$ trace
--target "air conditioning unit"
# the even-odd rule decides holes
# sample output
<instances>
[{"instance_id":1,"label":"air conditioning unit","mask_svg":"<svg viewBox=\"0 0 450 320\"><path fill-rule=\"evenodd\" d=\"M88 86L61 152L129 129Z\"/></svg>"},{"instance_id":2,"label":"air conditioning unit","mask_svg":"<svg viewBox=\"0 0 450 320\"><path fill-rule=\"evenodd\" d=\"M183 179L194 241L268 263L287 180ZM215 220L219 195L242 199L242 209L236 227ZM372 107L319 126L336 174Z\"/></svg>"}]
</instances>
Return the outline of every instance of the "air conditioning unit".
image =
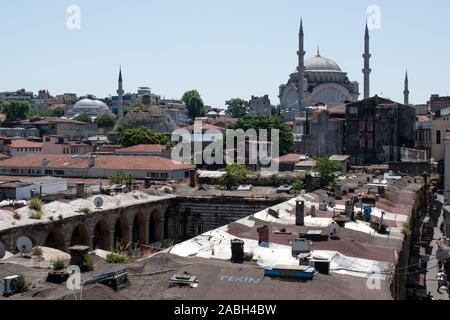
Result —
<instances>
[{"instance_id":1,"label":"air conditioning unit","mask_svg":"<svg viewBox=\"0 0 450 320\"><path fill-rule=\"evenodd\" d=\"M16 293L17 289L17 283L19 276L17 275L13 276L5 277L4 280L4 286L3 295L10 295Z\"/></svg>"}]
</instances>

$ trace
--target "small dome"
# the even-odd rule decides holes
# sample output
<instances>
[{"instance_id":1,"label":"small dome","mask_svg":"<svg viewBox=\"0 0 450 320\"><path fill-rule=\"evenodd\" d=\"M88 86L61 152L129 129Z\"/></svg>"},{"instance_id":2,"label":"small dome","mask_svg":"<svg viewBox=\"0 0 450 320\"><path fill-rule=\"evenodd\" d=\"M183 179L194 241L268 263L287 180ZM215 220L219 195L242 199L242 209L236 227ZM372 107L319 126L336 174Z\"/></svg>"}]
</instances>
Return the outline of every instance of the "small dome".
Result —
<instances>
[{"instance_id":1,"label":"small dome","mask_svg":"<svg viewBox=\"0 0 450 320\"><path fill-rule=\"evenodd\" d=\"M99 100L85 99L83 99L79 101L74 105L74 109L87 109L87 108L91 109L95 108L104 109L109 109L107 105L103 102Z\"/></svg>"},{"instance_id":2,"label":"small dome","mask_svg":"<svg viewBox=\"0 0 450 320\"><path fill-rule=\"evenodd\" d=\"M341 68L339 67L337 63L336 63L330 59L323 57L318 54L316 56L305 61L305 70L308 71L329 71L342 72Z\"/></svg>"}]
</instances>

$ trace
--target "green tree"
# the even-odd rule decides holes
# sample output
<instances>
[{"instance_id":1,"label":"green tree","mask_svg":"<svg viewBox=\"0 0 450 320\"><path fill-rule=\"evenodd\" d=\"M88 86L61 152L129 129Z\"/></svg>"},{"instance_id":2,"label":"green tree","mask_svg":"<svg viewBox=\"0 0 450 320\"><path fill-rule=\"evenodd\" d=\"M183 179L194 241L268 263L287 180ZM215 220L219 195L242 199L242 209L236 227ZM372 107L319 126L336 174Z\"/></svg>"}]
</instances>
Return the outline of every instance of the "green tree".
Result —
<instances>
[{"instance_id":1,"label":"green tree","mask_svg":"<svg viewBox=\"0 0 450 320\"><path fill-rule=\"evenodd\" d=\"M116 118L114 115L110 114L103 114L103 115L97 118L96 117L95 123L97 123L98 127L103 128L113 128L116 122Z\"/></svg>"},{"instance_id":2,"label":"green tree","mask_svg":"<svg viewBox=\"0 0 450 320\"><path fill-rule=\"evenodd\" d=\"M166 146L170 144L170 139L165 135L154 131L144 127L139 128L122 130L119 134L119 144L125 147L129 147L141 144L155 144L166 145Z\"/></svg>"},{"instance_id":3,"label":"green tree","mask_svg":"<svg viewBox=\"0 0 450 320\"><path fill-rule=\"evenodd\" d=\"M23 120L27 118L27 115L30 109L30 105L28 103L24 102L14 101L10 101L12 102L7 102L2 104L1 106L1 110L4 115L5 113L5 121L7 122L18 121Z\"/></svg>"},{"instance_id":4,"label":"green tree","mask_svg":"<svg viewBox=\"0 0 450 320\"><path fill-rule=\"evenodd\" d=\"M29 112L27 116L28 119L33 119L45 117L63 117L65 114L64 110L61 108L51 108L47 107L38 112Z\"/></svg>"},{"instance_id":5,"label":"green tree","mask_svg":"<svg viewBox=\"0 0 450 320\"><path fill-rule=\"evenodd\" d=\"M220 184L224 186L228 189L239 185L243 183L245 180L247 176L248 172L247 168L243 165L238 164L234 164L226 167L225 171L225 175L220 179Z\"/></svg>"},{"instance_id":6,"label":"green tree","mask_svg":"<svg viewBox=\"0 0 450 320\"><path fill-rule=\"evenodd\" d=\"M260 129L268 129L268 138L271 142L271 129L279 129L279 144L280 155L284 155L290 153L292 150L294 142L294 137L292 132L288 125L279 117L261 115L256 117L247 117L239 118L236 124L230 126L230 129L235 129L233 130L241 129L245 131L251 129L256 129L258 136Z\"/></svg>"},{"instance_id":7,"label":"green tree","mask_svg":"<svg viewBox=\"0 0 450 320\"><path fill-rule=\"evenodd\" d=\"M342 166L340 163L333 161L329 160L329 157L315 157L316 165L314 169L314 171L319 172L321 175L321 184L322 188L325 188L335 183L336 177L335 173L343 171L342 170Z\"/></svg>"},{"instance_id":8,"label":"green tree","mask_svg":"<svg viewBox=\"0 0 450 320\"><path fill-rule=\"evenodd\" d=\"M197 90L192 90L185 93L182 98L182 101L186 104L188 112L189 117L193 119L194 120L195 118L205 116L206 112L205 111L205 106L200 94Z\"/></svg>"},{"instance_id":9,"label":"green tree","mask_svg":"<svg viewBox=\"0 0 450 320\"><path fill-rule=\"evenodd\" d=\"M303 178L299 178L301 179L297 179L293 184L293 187L294 191L300 191L304 189L305 187L305 182Z\"/></svg>"},{"instance_id":10,"label":"green tree","mask_svg":"<svg viewBox=\"0 0 450 320\"><path fill-rule=\"evenodd\" d=\"M226 100L226 105L228 108L226 112L226 113L230 115L234 118L238 118L243 117L247 114L248 102L242 99L238 98L234 98L227 101Z\"/></svg>"},{"instance_id":11,"label":"green tree","mask_svg":"<svg viewBox=\"0 0 450 320\"><path fill-rule=\"evenodd\" d=\"M116 174L116 175L109 177L109 180L114 184L122 185L126 184L131 183L133 182L133 178L129 175L121 171Z\"/></svg>"},{"instance_id":12,"label":"green tree","mask_svg":"<svg viewBox=\"0 0 450 320\"><path fill-rule=\"evenodd\" d=\"M87 123L92 123L92 120L90 116L86 113L82 113L80 114L74 118L74 120Z\"/></svg>"}]
</instances>

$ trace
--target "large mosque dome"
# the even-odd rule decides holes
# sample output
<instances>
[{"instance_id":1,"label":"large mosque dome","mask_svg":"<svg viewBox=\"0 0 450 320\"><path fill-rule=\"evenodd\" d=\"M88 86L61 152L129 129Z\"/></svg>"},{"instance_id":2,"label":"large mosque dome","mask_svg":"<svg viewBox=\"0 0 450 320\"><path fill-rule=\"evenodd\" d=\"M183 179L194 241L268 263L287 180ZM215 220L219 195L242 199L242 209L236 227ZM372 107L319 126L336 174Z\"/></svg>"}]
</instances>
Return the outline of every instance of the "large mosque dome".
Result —
<instances>
[{"instance_id":1,"label":"large mosque dome","mask_svg":"<svg viewBox=\"0 0 450 320\"><path fill-rule=\"evenodd\" d=\"M80 110L87 109L109 109L107 105L103 102L99 100L87 99L83 99L79 101L74 105L74 109Z\"/></svg>"},{"instance_id":2,"label":"large mosque dome","mask_svg":"<svg viewBox=\"0 0 450 320\"><path fill-rule=\"evenodd\" d=\"M323 57L318 54L316 56L305 61L305 71L331 71L342 72L341 68L333 60Z\"/></svg>"}]
</instances>

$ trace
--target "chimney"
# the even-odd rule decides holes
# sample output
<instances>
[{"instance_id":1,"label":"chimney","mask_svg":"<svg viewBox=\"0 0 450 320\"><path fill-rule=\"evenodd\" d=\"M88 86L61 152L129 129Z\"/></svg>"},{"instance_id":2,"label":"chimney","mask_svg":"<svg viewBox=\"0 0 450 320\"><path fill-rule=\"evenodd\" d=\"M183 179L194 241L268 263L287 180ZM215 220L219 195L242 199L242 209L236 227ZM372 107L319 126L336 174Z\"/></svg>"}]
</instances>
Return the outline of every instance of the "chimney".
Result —
<instances>
[{"instance_id":1,"label":"chimney","mask_svg":"<svg viewBox=\"0 0 450 320\"><path fill-rule=\"evenodd\" d=\"M233 239L235 240L231 240L231 249L232 253L231 262L234 263L243 263L244 261L244 241L243 241L239 239Z\"/></svg>"},{"instance_id":2,"label":"chimney","mask_svg":"<svg viewBox=\"0 0 450 320\"><path fill-rule=\"evenodd\" d=\"M270 238L269 234L270 230L269 231L269 226L265 225L257 229L257 231L259 235L259 245L265 245L269 246L270 242Z\"/></svg>"},{"instance_id":3,"label":"chimney","mask_svg":"<svg viewBox=\"0 0 450 320\"><path fill-rule=\"evenodd\" d=\"M144 180L144 185L146 190L147 189L151 188L151 185L152 181L150 177L146 177Z\"/></svg>"},{"instance_id":4,"label":"chimney","mask_svg":"<svg viewBox=\"0 0 450 320\"><path fill-rule=\"evenodd\" d=\"M379 231L380 233L383 227L384 219L384 215L387 214L383 211L382 210L381 215L379 228L378 232Z\"/></svg>"},{"instance_id":5,"label":"chimney","mask_svg":"<svg viewBox=\"0 0 450 320\"><path fill-rule=\"evenodd\" d=\"M378 186L378 194L382 196L385 194L385 188L382 186Z\"/></svg>"},{"instance_id":6,"label":"chimney","mask_svg":"<svg viewBox=\"0 0 450 320\"><path fill-rule=\"evenodd\" d=\"M45 167L49 166L50 162L48 159L43 159L42 162L42 166Z\"/></svg>"},{"instance_id":7,"label":"chimney","mask_svg":"<svg viewBox=\"0 0 450 320\"><path fill-rule=\"evenodd\" d=\"M190 170L190 187L195 188L196 186L196 170Z\"/></svg>"},{"instance_id":8,"label":"chimney","mask_svg":"<svg viewBox=\"0 0 450 320\"><path fill-rule=\"evenodd\" d=\"M92 157L88 158L88 166L91 168L95 166L95 157Z\"/></svg>"},{"instance_id":9,"label":"chimney","mask_svg":"<svg viewBox=\"0 0 450 320\"><path fill-rule=\"evenodd\" d=\"M83 182L78 182L76 188L76 197L79 198L84 198L85 194L85 186Z\"/></svg>"},{"instance_id":10,"label":"chimney","mask_svg":"<svg viewBox=\"0 0 450 320\"><path fill-rule=\"evenodd\" d=\"M296 225L299 226L304 226L305 208L305 203L306 202L297 200L296 203Z\"/></svg>"},{"instance_id":11,"label":"chimney","mask_svg":"<svg viewBox=\"0 0 450 320\"><path fill-rule=\"evenodd\" d=\"M338 199L342 198L342 185L338 184L336 186L335 184L334 190L334 194L337 200Z\"/></svg>"},{"instance_id":12,"label":"chimney","mask_svg":"<svg viewBox=\"0 0 450 320\"><path fill-rule=\"evenodd\" d=\"M313 205L311 208L311 217L315 218L316 216L316 207Z\"/></svg>"},{"instance_id":13,"label":"chimney","mask_svg":"<svg viewBox=\"0 0 450 320\"><path fill-rule=\"evenodd\" d=\"M346 201L345 206L345 213L348 218L351 218L353 216L354 212L354 206L352 201Z\"/></svg>"}]
</instances>

